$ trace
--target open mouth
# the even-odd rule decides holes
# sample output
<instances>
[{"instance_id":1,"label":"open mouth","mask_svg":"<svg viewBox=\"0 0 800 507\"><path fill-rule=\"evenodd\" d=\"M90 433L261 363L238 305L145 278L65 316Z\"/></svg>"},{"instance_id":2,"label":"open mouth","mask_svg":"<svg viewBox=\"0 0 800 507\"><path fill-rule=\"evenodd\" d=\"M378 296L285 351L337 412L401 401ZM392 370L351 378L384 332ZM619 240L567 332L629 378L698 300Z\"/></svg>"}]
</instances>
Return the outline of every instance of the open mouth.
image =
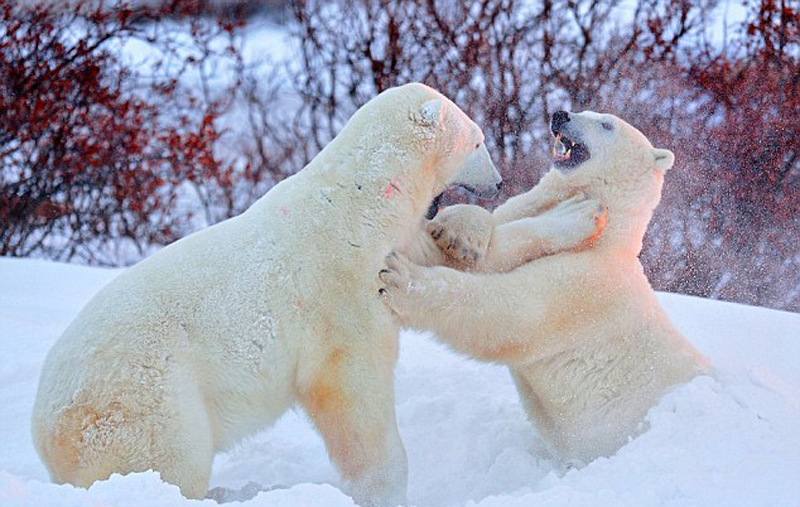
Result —
<instances>
[{"instance_id":1,"label":"open mouth","mask_svg":"<svg viewBox=\"0 0 800 507\"><path fill-rule=\"evenodd\" d=\"M492 199L498 195L502 182L499 182L491 187L478 189L472 186L465 184L457 184L457 186L469 192L482 199ZM434 218L439 212L444 195L444 191L435 197L430 204L425 215L426 219L430 220ZM452 186L448 188L455 188Z\"/></svg>"},{"instance_id":2,"label":"open mouth","mask_svg":"<svg viewBox=\"0 0 800 507\"><path fill-rule=\"evenodd\" d=\"M493 186L489 187L478 188L465 184L459 184L458 186L470 193L480 198L485 199L491 199L497 196L501 187L502 183L501 181Z\"/></svg>"},{"instance_id":3,"label":"open mouth","mask_svg":"<svg viewBox=\"0 0 800 507\"><path fill-rule=\"evenodd\" d=\"M559 168L572 168L584 162L590 158L590 153L586 145L575 141L567 137L561 132L553 131L555 142L552 150L554 165Z\"/></svg>"},{"instance_id":4,"label":"open mouth","mask_svg":"<svg viewBox=\"0 0 800 507\"><path fill-rule=\"evenodd\" d=\"M441 202L445 193L441 193L435 197L431 203L425 215L426 219L431 220L438 214Z\"/></svg>"}]
</instances>

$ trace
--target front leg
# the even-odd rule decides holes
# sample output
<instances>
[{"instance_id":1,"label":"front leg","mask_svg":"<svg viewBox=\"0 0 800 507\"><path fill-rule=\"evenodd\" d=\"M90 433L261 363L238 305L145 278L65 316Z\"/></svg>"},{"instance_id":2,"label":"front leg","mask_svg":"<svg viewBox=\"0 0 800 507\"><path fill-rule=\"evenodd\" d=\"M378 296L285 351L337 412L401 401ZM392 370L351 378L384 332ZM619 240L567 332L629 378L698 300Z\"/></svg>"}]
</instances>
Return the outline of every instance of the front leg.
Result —
<instances>
[{"instance_id":1,"label":"front leg","mask_svg":"<svg viewBox=\"0 0 800 507\"><path fill-rule=\"evenodd\" d=\"M445 265L464 271L487 272L508 272L523 264L554 253L579 248L588 244L600 234L605 222L605 209L598 203L581 194L569 199L538 215L496 225L492 215L483 208L469 205L458 205L450 207L429 223L427 229L448 262L432 263L419 263L412 257L414 263L426 265Z\"/></svg>"},{"instance_id":2,"label":"front leg","mask_svg":"<svg viewBox=\"0 0 800 507\"><path fill-rule=\"evenodd\" d=\"M448 207L427 224L427 232L447 259L447 263L440 263L436 265L445 265L461 270L472 270L481 264L489 247L495 227L495 222L491 213L487 210L478 206L460 204Z\"/></svg>"},{"instance_id":3,"label":"front leg","mask_svg":"<svg viewBox=\"0 0 800 507\"><path fill-rule=\"evenodd\" d=\"M606 209L595 201L579 195L558 204L553 208L539 215L521 219L498 225L495 229L483 260L474 269L481 272L508 272L528 262L556 253L579 248L588 245L600 235L605 224Z\"/></svg>"},{"instance_id":4,"label":"front leg","mask_svg":"<svg viewBox=\"0 0 800 507\"><path fill-rule=\"evenodd\" d=\"M330 457L339 470L349 492L357 504L364 507L391 507L406 503L407 459L397 426L394 403L394 360L397 352L381 350L376 347L363 347L353 350L335 349L311 379L300 386L300 401L321 434ZM370 337L377 343L396 343L396 327L390 326L383 329L374 329ZM364 337L354 336L345 343L358 344Z\"/></svg>"},{"instance_id":5,"label":"front leg","mask_svg":"<svg viewBox=\"0 0 800 507\"><path fill-rule=\"evenodd\" d=\"M425 267L414 265L401 256L393 254L386 259L386 267L378 274L382 285L379 294L404 326L433 331L439 339L461 352L476 358L509 364L529 362L553 353L564 346L552 337L574 302L571 298L583 296L583 292L574 290L567 279L574 272L568 264L562 269L541 270L535 267L536 261L521 268L533 272L521 275L519 271L507 274L473 274L442 267Z\"/></svg>"},{"instance_id":6,"label":"front leg","mask_svg":"<svg viewBox=\"0 0 800 507\"><path fill-rule=\"evenodd\" d=\"M580 189L572 188L568 186L562 173L556 169L551 169L540 181L537 185L528 191L510 198L494 210L493 215L496 223L501 224L514 221L523 218L535 216L551 208L556 204L579 193Z\"/></svg>"}]
</instances>

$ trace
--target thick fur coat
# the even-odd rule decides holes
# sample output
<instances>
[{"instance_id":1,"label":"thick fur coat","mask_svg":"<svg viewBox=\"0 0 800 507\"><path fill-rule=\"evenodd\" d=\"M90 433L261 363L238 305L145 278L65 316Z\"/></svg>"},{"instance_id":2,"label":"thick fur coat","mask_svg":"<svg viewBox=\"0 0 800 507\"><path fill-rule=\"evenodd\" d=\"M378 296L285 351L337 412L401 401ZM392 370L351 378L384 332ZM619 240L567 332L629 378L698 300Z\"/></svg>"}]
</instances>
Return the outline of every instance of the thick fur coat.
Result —
<instances>
[{"instance_id":1,"label":"thick fur coat","mask_svg":"<svg viewBox=\"0 0 800 507\"><path fill-rule=\"evenodd\" d=\"M433 330L439 339L469 356L508 365L528 415L555 456L567 463L584 463L612 454L640 430L644 415L669 388L710 370L707 360L686 341L663 312L638 260L646 227L659 200L665 171L671 167L675 158L670 151L654 148L643 134L617 117L589 112L570 114L562 112L551 126L560 143L554 167L533 190L509 200L488 216L475 209L457 210L431 224L430 229L445 250L456 243L475 260L475 274L442 267L422 267L394 255L379 276L384 284L384 299L406 326ZM541 253L540 239L526 235L542 212L577 194L584 194L607 207L601 218L606 227L593 244L533 260L525 248Z\"/></svg>"},{"instance_id":2,"label":"thick fur coat","mask_svg":"<svg viewBox=\"0 0 800 507\"><path fill-rule=\"evenodd\" d=\"M306 168L277 185L241 215L179 240L126 271L97 294L65 331L46 358L33 414L33 442L55 482L85 486L114 474L154 469L189 497L200 498L206 494L214 454L275 421L285 410L298 402L304 407L323 437L328 451L357 502L366 506L404 503L407 471L405 452L397 428L394 411L393 372L398 350L398 324L376 295L379 285L374 275L390 250L408 250L419 263L440 262L438 250L420 227L433 198L454 182L481 191L495 190L501 180L486 151L481 130L452 102L427 86L411 84L386 91L359 109L339 134Z\"/></svg>"}]
</instances>

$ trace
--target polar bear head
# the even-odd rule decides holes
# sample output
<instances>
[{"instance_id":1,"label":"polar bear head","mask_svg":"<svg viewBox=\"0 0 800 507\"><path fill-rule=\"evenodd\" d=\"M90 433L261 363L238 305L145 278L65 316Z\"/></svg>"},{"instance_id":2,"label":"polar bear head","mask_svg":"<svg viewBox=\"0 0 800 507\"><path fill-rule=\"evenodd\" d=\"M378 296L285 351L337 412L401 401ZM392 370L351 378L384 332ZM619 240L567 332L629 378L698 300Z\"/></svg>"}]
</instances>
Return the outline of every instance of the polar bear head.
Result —
<instances>
[{"instance_id":1,"label":"polar bear head","mask_svg":"<svg viewBox=\"0 0 800 507\"><path fill-rule=\"evenodd\" d=\"M586 111L579 113L559 111L553 115L550 127L555 140L553 165L571 187L581 187L598 198L611 201L607 205L628 208L654 208L659 201L664 172L672 167L675 158L670 150L654 148L650 142L640 131L614 115Z\"/></svg>"},{"instance_id":2,"label":"polar bear head","mask_svg":"<svg viewBox=\"0 0 800 507\"><path fill-rule=\"evenodd\" d=\"M484 136L480 128L455 104L436 90L419 83L411 83L386 90L374 98L356 112L343 132L349 138L348 145L371 146L387 160L380 161L375 158L369 169L378 171L393 164L391 156L405 157L403 168L387 171L394 184L400 185L420 199L419 205L430 211L436 209L438 199L447 187L457 185L483 197L493 197L499 189L502 178L492 162L484 142Z\"/></svg>"},{"instance_id":3,"label":"polar bear head","mask_svg":"<svg viewBox=\"0 0 800 507\"><path fill-rule=\"evenodd\" d=\"M417 130L428 130L423 136L434 141L428 149L437 154L438 161L436 168L440 182L445 185L459 185L483 197L492 197L497 193L502 180L492 161L484 142L484 136L480 128L457 106L448 99L426 86L428 94L433 91L434 97L424 102L417 111L412 111L410 117Z\"/></svg>"},{"instance_id":4,"label":"polar bear head","mask_svg":"<svg viewBox=\"0 0 800 507\"><path fill-rule=\"evenodd\" d=\"M602 237L604 244L629 250L634 253L640 252L643 237L654 210L660 199L664 174L674 164L674 155L670 150L654 148L648 139L638 130L616 116L588 111L577 113L558 111L553 116L550 127L555 140L553 151L553 169L547 176L560 188L570 191L582 190L608 207L607 225Z\"/></svg>"},{"instance_id":5,"label":"polar bear head","mask_svg":"<svg viewBox=\"0 0 800 507\"><path fill-rule=\"evenodd\" d=\"M411 84L406 86L420 86L423 93L429 94L433 92L435 96L424 102L417 111L412 111L410 117L417 131L426 131L423 136L433 141L427 149L436 156L431 168L436 172L437 188L444 188L454 185L460 186L481 197L490 198L496 195L502 185L502 178L492 162L484 141L484 136L480 128L457 106L444 96L422 85ZM426 214L426 218L432 219L438 210L443 193L438 191Z\"/></svg>"}]
</instances>

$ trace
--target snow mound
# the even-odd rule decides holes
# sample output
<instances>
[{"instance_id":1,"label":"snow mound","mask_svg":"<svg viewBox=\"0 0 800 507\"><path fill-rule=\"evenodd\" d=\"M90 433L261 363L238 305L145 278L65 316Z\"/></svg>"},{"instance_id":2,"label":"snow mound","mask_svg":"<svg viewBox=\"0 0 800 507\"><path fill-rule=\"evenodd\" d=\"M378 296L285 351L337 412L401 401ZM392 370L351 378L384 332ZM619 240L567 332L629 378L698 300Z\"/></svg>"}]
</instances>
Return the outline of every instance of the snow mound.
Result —
<instances>
[{"instance_id":1,"label":"snow mound","mask_svg":"<svg viewBox=\"0 0 800 507\"><path fill-rule=\"evenodd\" d=\"M582 469L561 473L547 457L525 416L505 367L475 362L453 353L423 334L404 331L396 377L398 420L409 458L409 502L420 507L449 506L611 506L798 507L800 487L800 315L669 294L658 295L677 327L718 366L714 377L701 377L668 393L646 418L647 431L609 458L598 459ZM155 472L110 477L87 490L51 483L31 444L29 421L39 374L46 353L69 322L94 293L120 272L37 261L0 258L0 485L0 507L79 506L151 507L209 505L231 501L243 507L282 506L354 506L352 500L340 490L341 480L328 459L322 441L301 411L288 412L277 424L215 459L209 500L184 500L176 487L163 482Z\"/></svg>"}]
</instances>

